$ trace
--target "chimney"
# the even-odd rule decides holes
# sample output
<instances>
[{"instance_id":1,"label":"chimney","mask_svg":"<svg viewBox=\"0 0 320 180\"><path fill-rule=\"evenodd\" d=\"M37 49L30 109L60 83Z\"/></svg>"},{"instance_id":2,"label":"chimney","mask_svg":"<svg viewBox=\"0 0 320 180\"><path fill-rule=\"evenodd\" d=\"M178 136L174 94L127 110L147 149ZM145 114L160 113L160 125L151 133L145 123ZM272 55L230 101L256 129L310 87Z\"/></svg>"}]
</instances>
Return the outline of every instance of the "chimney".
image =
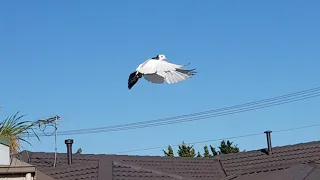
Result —
<instances>
[{"instance_id":1,"label":"chimney","mask_svg":"<svg viewBox=\"0 0 320 180\"><path fill-rule=\"evenodd\" d=\"M0 166L2 165L9 166L11 161L10 154L9 142L8 138L6 138L2 136L0 136Z\"/></svg>"},{"instance_id":2,"label":"chimney","mask_svg":"<svg viewBox=\"0 0 320 180\"><path fill-rule=\"evenodd\" d=\"M272 131L268 130L264 132L266 134L267 140L268 150L268 154L271 155L272 154L272 150L271 137L270 135Z\"/></svg>"},{"instance_id":3,"label":"chimney","mask_svg":"<svg viewBox=\"0 0 320 180\"><path fill-rule=\"evenodd\" d=\"M68 139L64 141L66 142L65 143L67 147L67 153L68 163L69 165L72 164L72 148L73 140L72 139Z\"/></svg>"}]
</instances>

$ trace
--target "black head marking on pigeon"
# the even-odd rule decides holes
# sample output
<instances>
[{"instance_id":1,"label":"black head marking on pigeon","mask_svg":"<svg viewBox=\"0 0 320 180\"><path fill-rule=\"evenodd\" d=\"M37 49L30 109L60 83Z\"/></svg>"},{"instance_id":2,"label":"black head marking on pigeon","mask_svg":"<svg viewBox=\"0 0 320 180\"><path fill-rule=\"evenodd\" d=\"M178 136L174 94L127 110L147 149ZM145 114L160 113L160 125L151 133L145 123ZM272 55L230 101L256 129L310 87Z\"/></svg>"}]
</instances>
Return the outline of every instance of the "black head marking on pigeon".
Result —
<instances>
[{"instance_id":1,"label":"black head marking on pigeon","mask_svg":"<svg viewBox=\"0 0 320 180\"><path fill-rule=\"evenodd\" d=\"M152 59L159 60L159 55L155 56L157 57L150 58Z\"/></svg>"}]
</instances>

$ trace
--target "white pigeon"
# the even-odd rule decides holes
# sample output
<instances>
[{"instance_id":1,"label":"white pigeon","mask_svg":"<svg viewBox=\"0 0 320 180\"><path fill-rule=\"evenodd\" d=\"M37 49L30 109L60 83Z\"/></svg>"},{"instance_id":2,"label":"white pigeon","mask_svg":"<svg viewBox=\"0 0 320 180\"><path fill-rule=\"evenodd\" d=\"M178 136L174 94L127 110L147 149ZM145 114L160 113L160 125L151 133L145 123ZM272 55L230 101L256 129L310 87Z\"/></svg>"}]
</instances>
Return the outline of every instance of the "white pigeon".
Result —
<instances>
[{"instance_id":1,"label":"white pigeon","mask_svg":"<svg viewBox=\"0 0 320 180\"><path fill-rule=\"evenodd\" d=\"M186 65L181 65L175 64L168 62L166 57L162 54L157 55L157 56L147 60L136 68L136 71L131 73L128 80L128 88L130 89L137 83L139 79L143 77L148 81L152 83L163 84L165 81L169 84L174 84L192 77L196 72L194 71L195 69L188 70L184 69L182 69L183 67L189 65L190 63Z\"/></svg>"}]
</instances>

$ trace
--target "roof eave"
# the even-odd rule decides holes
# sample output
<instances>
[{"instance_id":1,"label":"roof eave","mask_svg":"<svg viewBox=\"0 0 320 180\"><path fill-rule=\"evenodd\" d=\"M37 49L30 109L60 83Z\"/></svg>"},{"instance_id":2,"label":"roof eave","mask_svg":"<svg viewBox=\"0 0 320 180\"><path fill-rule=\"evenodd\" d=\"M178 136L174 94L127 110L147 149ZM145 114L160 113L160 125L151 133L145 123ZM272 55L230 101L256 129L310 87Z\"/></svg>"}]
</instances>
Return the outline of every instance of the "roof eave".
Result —
<instances>
[{"instance_id":1,"label":"roof eave","mask_svg":"<svg viewBox=\"0 0 320 180\"><path fill-rule=\"evenodd\" d=\"M36 169L36 168L32 166L30 167L6 167L2 166L4 167L0 167L0 174L5 174L20 173L35 173Z\"/></svg>"}]
</instances>

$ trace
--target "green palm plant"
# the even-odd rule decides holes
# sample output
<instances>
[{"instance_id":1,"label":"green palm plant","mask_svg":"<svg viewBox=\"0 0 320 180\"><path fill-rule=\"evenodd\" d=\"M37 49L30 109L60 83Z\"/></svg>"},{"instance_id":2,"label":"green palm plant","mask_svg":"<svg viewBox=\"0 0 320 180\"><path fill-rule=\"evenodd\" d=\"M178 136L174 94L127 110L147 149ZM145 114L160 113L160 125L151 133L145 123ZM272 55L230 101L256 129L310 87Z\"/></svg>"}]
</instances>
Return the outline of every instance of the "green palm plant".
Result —
<instances>
[{"instance_id":1,"label":"green palm plant","mask_svg":"<svg viewBox=\"0 0 320 180\"><path fill-rule=\"evenodd\" d=\"M31 143L26 139L30 134L31 133L36 136L39 141L41 141L40 140L34 129L35 126L38 126L38 122L36 120L35 122L31 121L19 121L25 116L23 115L17 115L20 113L18 112L13 115L6 118L4 121L0 122L0 136L2 136L8 138L10 142L10 150L11 154L15 154L15 153L19 152L21 145L21 141L23 141L31 145Z\"/></svg>"}]
</instances>

